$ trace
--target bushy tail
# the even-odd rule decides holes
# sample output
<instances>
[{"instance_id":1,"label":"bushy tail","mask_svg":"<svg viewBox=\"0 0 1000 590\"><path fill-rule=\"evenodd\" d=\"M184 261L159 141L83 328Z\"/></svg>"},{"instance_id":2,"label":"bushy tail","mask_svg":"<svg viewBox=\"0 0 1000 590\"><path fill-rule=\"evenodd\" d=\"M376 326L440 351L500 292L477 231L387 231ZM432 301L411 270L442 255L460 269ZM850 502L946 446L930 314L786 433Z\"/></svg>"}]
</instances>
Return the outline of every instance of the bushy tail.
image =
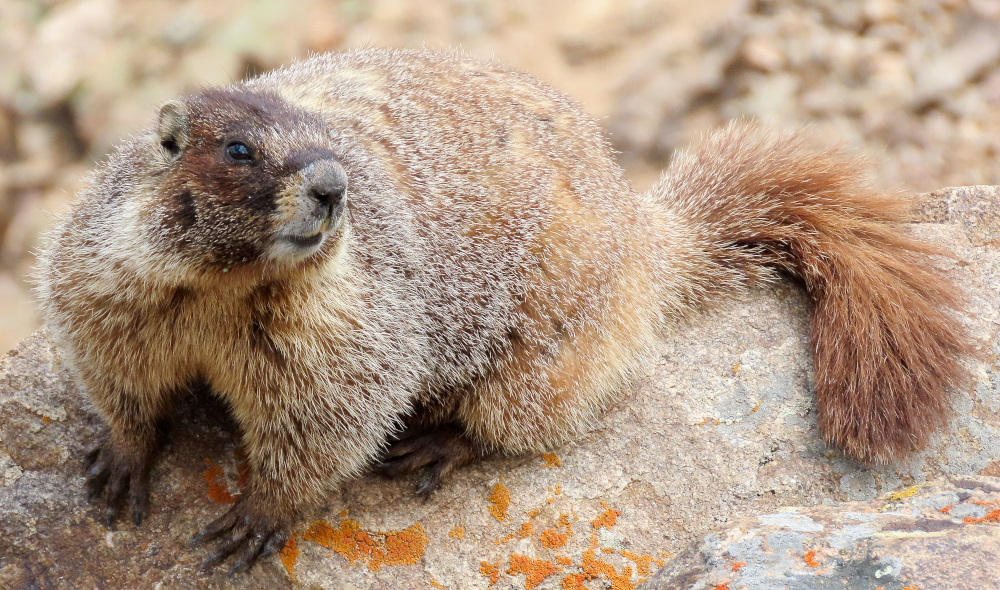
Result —
<instances>
[{"instance_id":1,"label":"bushy tail","mask_svg":"<svg viewBox=\"0 0 1000 590\"><path fill-rule=\"evenodd\" d=\"M868 182L866 161L847 156L839 149L818 149L806 134L775 134L743 121L711 135L700 147L678 155L651 195L661 208L691 224L697 251L691 263L694 288L685 295L690 299L707 300L715 293L768 277L777 267L801 279L813 303L811 340L815 358L819 422L827 441L866 463L882 463L919 449L949 415L949 390L965 386L970 378L958 359L974 350L955 312L961 311L961 296L934 264L939 250L905 234L898 225L909 217L910 202L901 195L875 191Z\"/></svg>"}]
</instances>

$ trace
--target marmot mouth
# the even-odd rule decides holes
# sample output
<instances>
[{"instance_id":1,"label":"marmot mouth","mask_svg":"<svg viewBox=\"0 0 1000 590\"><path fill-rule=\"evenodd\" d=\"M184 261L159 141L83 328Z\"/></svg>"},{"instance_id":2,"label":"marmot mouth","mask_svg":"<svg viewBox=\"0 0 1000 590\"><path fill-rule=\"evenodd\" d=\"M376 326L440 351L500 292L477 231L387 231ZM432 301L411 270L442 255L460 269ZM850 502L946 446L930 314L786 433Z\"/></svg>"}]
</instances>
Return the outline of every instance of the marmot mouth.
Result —
<instances>
[{"instance_id":1,"label":"marmot mouth","mask_svg":"<svg viewBox=\"0 0 1000 590\"><path fill-rule=\"evenodd\" d=\"M268 250L268 258L277 262L283 262L294 263L312 255L321 249L325 240L335 232L339 226L340 217L329 216L321 221L315 218L299 219L293 219L279 226L277 234Z\"/></svg>"},{"instance_id":2,"label":"marmot mouth","mask_svg":"<svg viewBox=\"0 0 1000 590\"><path fill-rule=\"evenodd\" d=\"M286 236L285 239L297 247L304 249L309 249L318 246L323 239L324 235L322 231L321 231L309 236Z\"/></svg>"}]
</instances>

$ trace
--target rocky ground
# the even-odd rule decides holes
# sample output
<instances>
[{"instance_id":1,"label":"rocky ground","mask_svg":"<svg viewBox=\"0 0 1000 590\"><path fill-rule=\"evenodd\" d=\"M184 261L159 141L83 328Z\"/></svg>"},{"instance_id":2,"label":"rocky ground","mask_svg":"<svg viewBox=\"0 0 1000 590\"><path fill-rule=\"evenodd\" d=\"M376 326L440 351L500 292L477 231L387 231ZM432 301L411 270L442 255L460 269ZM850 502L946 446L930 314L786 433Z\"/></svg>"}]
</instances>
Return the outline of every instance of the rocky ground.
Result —
<instances>
[{"instance_id":1,"label":"rocky ground","mask_svg":"<svg viewBox=\"0 0 1000 590\"><path fill-rule=\"evenodd\" d=\"M145 125L160 102L204 85L224 83L274 67L311 52L366 45L420 47L460 46L476 56L496 59L534 74L577 98L606 125L638 189L648 185L676 147L697 139L704 130L736 116L757 116L782 125L813 124L873 155L884 182L926 192L943 186L1000 183L1000 67L1000 0L754 0L633 0L532 1L438 0L244 1L238 11L229 3L205 1L11 0L0 6L0 258L0 351L9 348L38 325L26 281L40 234L69 202L86 172L121 138Z\"/></svg>"},{"instance_id":2,"label":"rocky ground","mask_svg":"<svg viewBox=\"0 0 1000 590\"><path fill-rule=\"evenodd\" d=\"M706 589L801 590L992 590L1000 587L1000 570L994 564L1000 541L1000 509L1000 477L951 477L931 484L910 487L871 502L837 504L780 511L746 518L727 525L726 531L708 536L662 569L638 590L697 590Z\"/></svg>"},{"instance_id":3,"label":"rocky ground","mask_svg":"<svg viewBox=\"0 0 1000 590\"><path fill-rule=\"evenodd\" d=\"M81 458L102 427L93 407L63 366L43 331L0 358L0 588L248 588L576 590L1000 590L996 553L1000 540L1000 187L943 191L932 195L913 230L927 240L953 248L965 261L949 263L948 272L965 287L978 360L968 359L974 383L954 396L955 415L924 450L895 464L867 469L825 445L817 429L807 331L809 313L803 293L786 282L753 293L683 325L657 349L659 361L638 378L592 432L545 455L487 459L459 470L427 501L416 496L417 475L393 481L369 473L341 484L327 496L326 505L303 516L280 557L269 558L248 575L229 578L222 571L198 572L208 549L188 544L192 535L233 503L243 479L237 438L218 404L204 399L182 404L151 478L151 512L140 528L121 521L111 530L98 522L99 510L85 499Z\"/></svg>"},{"instance_id":4,"label":"rocky ground","mask_svg":"<svg viewBox=\"0 0 1000 590\"><path fill-rule=\"evenodd\" d=\"M231 3L165 0L10 0L0 3L0 350L11 348L37 326L26 280L41 233L72 198L86 172L121 138L147 124L157 104L177 94L255 74L312 52L359 46L456 46L530 72L576 97L606 125L637 188L647 187L675 149L729 118L754 115L782 126L809 123L871 155L883 182L926 192L946 185L1000 184L1000 0L755 0L576 0L490 2L486 0L244 1L237 12ZM974 301L975 334L985 357L976 367L977 388L960 396L956 422L929 450L906 464L870 472L829 451L815 432L804 304L798 291L783 285L700 320L683 342L665 342L657 365L597 432L551 456L490 461L468 469L429 505L411 500L412 482L386 482L370 477L347 483L326 508L296 528L297 543L260 569L250 586L274 588L292 584L353 587L632 587L662 564L710 561L703 587L737 587L771 563L732 540L747 531L743 517L791 506L855 500L885 506L873 498L939 477L972 474L1000 477L997 373L998 201L956 193L940 194L917 231L956 248L971 262L955 265ZM197 527L231 502L239 482L234 438L200 415L183 419L176 442L167 450L153 495L159 506L143 529L105 530L82 499L78 457L99 426L92 408L67 379L42 335L0 361L0 585L58 587L72 578L85 587L114 584L124 568L140 582L168 587L240 586L240 580L199 577L193 568L202 554L185 544ZM818 534L805 540L788 575L828 574L838 556ZM967 518L982 519L996 512L946 513L924 501L918 537L938 539ZM893 568L887 590L912 586L913 572ZM734 527L711 546L696 543L722 524ZM959 491L956 497L972 507L997 500ZM995 519L975 523L983 538L996 539ZM818 522L854 526L836 516L808 512ZM682 553L690 541L703 553Z\"/></svg>"}]
</instances>

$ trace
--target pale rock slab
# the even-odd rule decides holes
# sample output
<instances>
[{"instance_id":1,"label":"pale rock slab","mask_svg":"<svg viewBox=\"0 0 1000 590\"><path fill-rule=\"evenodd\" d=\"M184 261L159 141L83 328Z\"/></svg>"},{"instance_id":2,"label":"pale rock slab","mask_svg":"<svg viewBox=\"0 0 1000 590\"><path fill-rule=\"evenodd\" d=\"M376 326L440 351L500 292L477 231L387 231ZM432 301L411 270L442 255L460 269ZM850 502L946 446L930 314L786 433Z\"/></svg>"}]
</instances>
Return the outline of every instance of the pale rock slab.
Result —
<instances>
[{"instance_id":1,"label":"pale rock slab","mask_svg":"<svg viewBox=\"0 0 1000 590\"><path fill-rule=\"evenodd\" d=\"M295 546L239 577L197 572L206 549L187 544L200 527L225 510L238 488L237 437L226 424L225 409L201 396L182 408L153 476L151 514L139 529L122 521L112 531L99 524L83 493L82 456L102 427L92 405L64 368L43 330L0 359L0 588L140 587L145 588L499 588L633 588L664 564L677 570L693 558L691 553L669 560L716 529L746 526L746 519L785 531L772 541L785 550L807 549L831 528L813 532L818 511L780 512L786 506L823 507L852 543L850 513L862 509L845 501L864 502L937 479L1000 474L1000 188L969 187L933 193L912 230L958 254L946 267L969 297L969 326L984 357L972 362L974 389L957 393L952 423L925 451L900 464L867 470L824 445L816 429L806 301L797 287L786 281L721 307L672 330L644 378L622 389L621 399L590 434L543 457L494 458L461 470L426 503L412 494L417 480L388 481L372 474L346 483L329 496L328 505L303 519L295 529ZM996 533L984 523L967 542L973 544ZM908 554L896 553L901 568L910 567ZM975 561L952 574L967 577ZM982 559L980 568L995 567L995 561Z\"/></svg>"}]
</instances>

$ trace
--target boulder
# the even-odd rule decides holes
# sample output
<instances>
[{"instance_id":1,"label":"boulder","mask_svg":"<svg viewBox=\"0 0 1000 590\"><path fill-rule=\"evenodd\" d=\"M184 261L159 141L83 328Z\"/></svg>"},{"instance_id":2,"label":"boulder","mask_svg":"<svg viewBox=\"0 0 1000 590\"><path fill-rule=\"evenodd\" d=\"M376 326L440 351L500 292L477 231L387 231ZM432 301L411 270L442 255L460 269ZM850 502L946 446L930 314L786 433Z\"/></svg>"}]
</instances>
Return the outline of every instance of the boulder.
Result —
<instances>
[{"instance_id":1,"label":"boulder","mask_svg":"<svg viewBox=\"0 0 1000 590\"><path fill-rule=\"evenodd\" d=\"M898 464L869 470L825 446L816 428L806 300L796 286L782 282L729 303L674 328L661 344L658 359L637 382L623 387L620 399L590 434L547 455L489 459L459 471L426 502L415 495L416 478L389 481L372 473L344 483L330 493L326 505L304 516L280 557L266 559L247 574L229 578L223 571L198 572L207 549L188 543L201 526L227 509L240 489L239 440L222 407L205 394L194 395L179 411L153 475L150 517L138 528L123 521L108 530L84 497L83 453L103 428L93 406L65 368L43 329L0 359L0 588L116 587L171 588L563 588L633 588L666 565L653 588L679 588L693 566L711 576L742 554L747 567L729 574L763 576L770 559L794 561L815 549L816 571L834 572L838 561L898 568L886 590L904 587L902 575L941 549L940 575L969 581L998 570L988 554L966 561L950 560L955 547L996 538L996 522L963 524L964 517L986 518L970 507L995 496L962 487L963 478L1000 475L1000 187L969 187L932 193L911 230L957 253L943 264L969 297L968 325L983 355L969 361L976 382L969 391L956 392L954 417L925 450ZM905 523L929 519L932 494L955 494L952 512L912 527L913 537L948 534L951 544L891 545L884 533L905 533ZM897 520L874 513L872 500L890 493L904 494L933 480L943 481L915 495L930 504L910 504ZM881 538L882 545L868 545L864 535L850 537L841 556L836 535L855 526ZM786 506L814 507L783 513ZM744 553L732 553L743 538ZM837 588L818 584L793 588Z\"/></svg>"},{"instance_id":2,"label":"boulder","mask_svg":"<svg viewBox=\"0 0 1000 590\"><path fill-rule=\"evenodd\" d=\"M951 476L935 483L912 486L873 502L838 503L810 508L792 508L739 520L722 532L706 536L655 574L638 590L716 589L751 590L907 590L987 590L1000 588L1000 568L995 561L1000 548L1000 478Z\"/></svg>"}]
</instances>

